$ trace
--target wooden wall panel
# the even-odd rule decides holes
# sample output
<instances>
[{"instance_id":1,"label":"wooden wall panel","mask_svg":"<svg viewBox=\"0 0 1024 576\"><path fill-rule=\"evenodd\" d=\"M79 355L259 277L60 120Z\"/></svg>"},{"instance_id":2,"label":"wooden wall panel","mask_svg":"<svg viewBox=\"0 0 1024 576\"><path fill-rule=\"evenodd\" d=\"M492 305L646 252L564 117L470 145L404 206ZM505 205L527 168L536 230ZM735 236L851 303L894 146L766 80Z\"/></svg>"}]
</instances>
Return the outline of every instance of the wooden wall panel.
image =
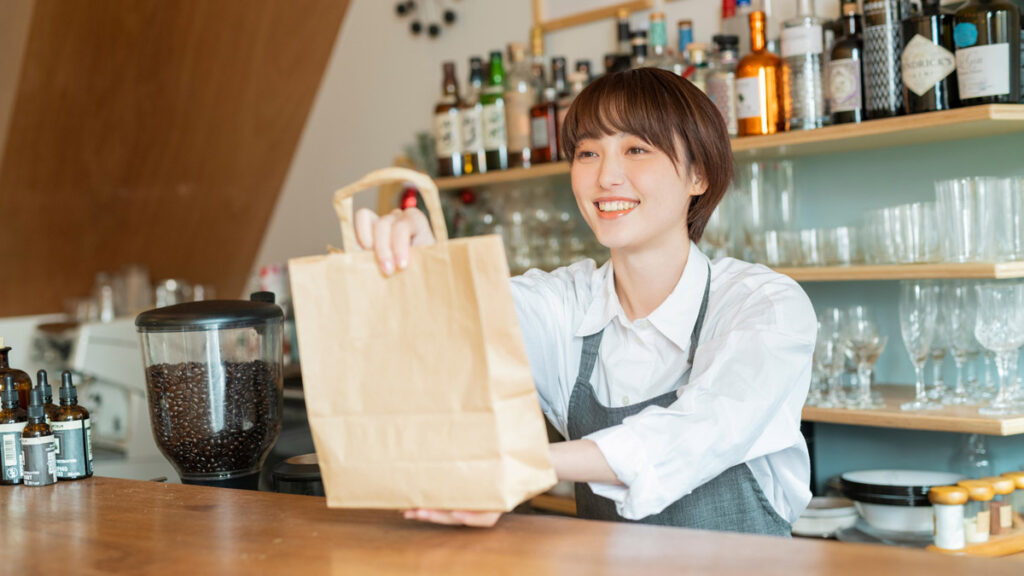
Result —
<instances>
[{"instance_id":1,"label":"wooden wall panel","mask_svg":"<svg viewBox=\"0 0 1024 576\"><path fill-rule=\"evenodd\" d=\"M36 0L0 172L0 316L60 311L66 298L88 294L97 271L114 270L134 261L148 266L152 278L177 277L216 286L219 296L232 298L241 293L284 180L347 7L348 0Z\"/></svg>"}]
</instances>

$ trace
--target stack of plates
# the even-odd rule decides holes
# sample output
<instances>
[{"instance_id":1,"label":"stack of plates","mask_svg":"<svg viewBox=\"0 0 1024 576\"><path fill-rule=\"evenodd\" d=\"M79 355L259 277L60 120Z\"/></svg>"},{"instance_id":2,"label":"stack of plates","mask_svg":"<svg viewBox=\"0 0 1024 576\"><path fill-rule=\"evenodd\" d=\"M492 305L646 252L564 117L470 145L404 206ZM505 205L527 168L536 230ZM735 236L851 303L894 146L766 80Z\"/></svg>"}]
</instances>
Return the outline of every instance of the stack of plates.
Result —
<instances>
[{"instance_id":1,"label":"stack of plates","mask_svg":"<svg viewBox=\"0 0 1024 576\"><path fill-rule=\"evenodd\" d=\"M843 495L854 501L858 511L870 527L887 532L925 535L933 532L933 514L927 494L930 487L955 484L964 477L958 474L946 472L903 470L866 470L843 473L840 478L840 488Z\"/></svg>"},{"instance_id":2,"label":"stack of plates","mask_svg":"<svg viewBox=\"0 0 1024 576\"><path fill-rule=\"evenodd\" d=\"M827 538L835 535L838 531L851 527L857 522L858 513L853 502L845 498L833 497L814 497L808 507L792 526L792 533L798 536Z\"/></svg>"}]
</instances>

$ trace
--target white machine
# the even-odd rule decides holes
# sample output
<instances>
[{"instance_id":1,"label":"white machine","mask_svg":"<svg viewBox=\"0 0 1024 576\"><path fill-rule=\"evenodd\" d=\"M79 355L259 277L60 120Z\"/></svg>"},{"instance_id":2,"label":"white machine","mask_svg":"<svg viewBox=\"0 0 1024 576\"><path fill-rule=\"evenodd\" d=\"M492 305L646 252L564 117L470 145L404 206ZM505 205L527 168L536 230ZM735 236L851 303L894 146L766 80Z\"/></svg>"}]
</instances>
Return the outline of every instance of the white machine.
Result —
<instances>
[{"instance_id":1,"label":"white machine","mask_svg":"<svg viewBox=\"0 0 1024 576\"><path fill-rule=\"evenodd\" d=\"M170 463L162 456L153 439L146 396L145 374L139 337L134 326L134 317L116 319L105 323L97 322L80 324L70 360L70 367L78 375L80 402L91 412L93 444L97 454L94 468L97 475L145 480L163 477L175 482L179 478ZM103 452L114 452L117 456L99 457Z\"/></svg>"}]
</instances>

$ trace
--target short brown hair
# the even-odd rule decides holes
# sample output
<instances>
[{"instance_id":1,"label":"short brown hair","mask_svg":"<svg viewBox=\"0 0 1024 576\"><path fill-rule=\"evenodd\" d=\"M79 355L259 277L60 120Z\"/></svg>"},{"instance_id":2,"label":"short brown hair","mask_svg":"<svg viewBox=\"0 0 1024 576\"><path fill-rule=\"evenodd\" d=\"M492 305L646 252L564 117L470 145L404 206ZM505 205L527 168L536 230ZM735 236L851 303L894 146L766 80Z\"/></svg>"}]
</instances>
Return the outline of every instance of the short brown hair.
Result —
<instances>
[{"instance_id":1,"label":"short brown hair","mask_svg":"<svg viewBox=\"0 0 1024 576\"><path fill-rule=\"evenodd\" d=\"M700 240L707 222L725 193L733 174L733 159L728 131L722 116L710 99L690 82L669 71L653 68L640 68L605 75L597 79L580 93L568 110L561 133L562 148L571 163L574 159L576 148L580 140L600 137L621 132L635 135L678 161L683 159L709 186L703 195L693 197L688 210L687 227L690 238L694 241ZM683 142L682 157L677 149L677 141Z\"/></svg>"}]
</instances>

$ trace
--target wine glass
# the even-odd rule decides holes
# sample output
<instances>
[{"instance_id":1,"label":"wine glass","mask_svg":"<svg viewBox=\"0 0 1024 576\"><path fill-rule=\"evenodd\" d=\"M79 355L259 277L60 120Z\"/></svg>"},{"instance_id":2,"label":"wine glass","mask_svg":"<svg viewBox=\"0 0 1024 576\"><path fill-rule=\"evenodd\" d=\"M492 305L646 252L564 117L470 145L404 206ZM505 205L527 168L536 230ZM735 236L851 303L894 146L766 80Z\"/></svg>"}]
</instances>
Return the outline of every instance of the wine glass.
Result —
<instances>
[{"instance_id":1,"label":"wine glass","mask_svg":"<svg viewBox=\"0 0 1024 576\"><path fill-rule=\"evenodd\" d=\"M979 409L979 414L990 416L1000 416L1019 413L1022 409L1013 399L1015 391L1018 350L1024 343L1024 283L1013 281L1004 281L996 283L988 283L977 286L978 307L975 328L975 334L981 346L995 353L995 360L998 377L998 392L991 403Z\"/></svg>"},{"instance_id":2,"label":"wine glass","mask_svg":"<svg viewBox=\"0 0 1024 576\"><path fill-rule=\"evenodd\" d=\"M826 307L818 317L818 337L815 350L815 361L825 386L825 392L824 397L817 400L817 405L826 408L838 408L844 405L840 375L844 369L845 358L841 342L842 311L834 307Z\"/></svg>"},{"instance_id":3,"label":"wine glass","mask_svg":"<svg viewBox=\"0 0 1024 576\"><path fill-rule=\"evenodd\" d=\"M943 403L956 405L970 403L970 398L966 386L964 370L965 364L968 360L972 347L976 346L974 331L976 311L975 291L971 285L964 281L956 281L944 287L942 294L943 305L945 309L950 347L956 368L957 378L954 391L946 396Z\"/></svg>"},{"instance_id":4,"label":"wine glass","mask_svg":"<svg viewBox=\"0 0 1024 576\"><path fill-rule=\"evenodd\" d=\"M935 292L937 314L935 324L935 328L930 349L930 359L932 366L932 386L927 391L927 398L943 403L948 393L947 387L944 380L943 369L946 356L950 345L949 312L943 302L945 287L940 284L935 284L934 288Z\"/></svg>"},{"instance_id":5,"label":"wine glass","mask_svg":"<svg viewBox=\"0 0 1024 576\"><path fill-rule=\"evenodd\" d=\"M929 401L925 388L924 366L930 353L932 340L934 336L937 312L937 300L934 284L918 281L902 281L900 285L899 309L901 332L905 347L915 370L915 400L901 404L900 409L906 411L928 410L941 408L941 404Z\"/></svg>"},{"instance_id":6,"label":"wine glass","mask_svg":"<svg viewBox=\"0 0 1024 576\"><path fill-rule=\"evenodd\" d=\"M841 334L841 342L844 353L857 365L858 381L857 394L847 406L852 409L872 409L885 407L883 402L873 400L870 389L873 367L887 344L887 337L879 334L878 327L869 309L864 306L854 306L848 310L844 319Z\"/></svg>"}]
</instances>

